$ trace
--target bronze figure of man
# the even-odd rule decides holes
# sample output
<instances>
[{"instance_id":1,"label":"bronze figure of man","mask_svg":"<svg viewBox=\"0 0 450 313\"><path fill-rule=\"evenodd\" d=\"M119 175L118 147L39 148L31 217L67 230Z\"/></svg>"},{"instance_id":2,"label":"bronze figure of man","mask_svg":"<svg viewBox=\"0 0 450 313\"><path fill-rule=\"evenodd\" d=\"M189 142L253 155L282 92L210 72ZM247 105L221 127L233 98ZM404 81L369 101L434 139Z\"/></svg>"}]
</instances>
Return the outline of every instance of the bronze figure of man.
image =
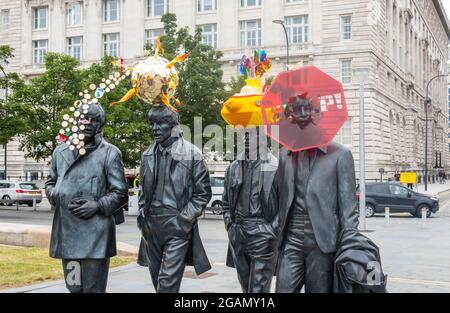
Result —
<instances>
[{"instance_id":1,"label":"bronze figure of man","mask_svg":"<svg viewBox=\"0 0 450 313\"><path fill-rule=\"evenodd\" d=\"M50 257L62 259L63 267L67 289L73 293L102 293L106 290L109 267L109 258L116 256L116 241L115 224L123 221L123 214L122 207L128 200L128 189L123 166L121 153L119 149L105 140L102 135L102 129L105 124L105 112L99 104L89 103L88 113L78 120L78 127L84 125L85 154L81 155L76 149L71 150L66 143L60 144L53 153L48 179L45 185L47 197L55 209L50 246Z\"/></svg>"},{"instance_id":2,"label":"bronze figure of man","mask_svg":"<svg viewBox=\"0 0 450 313\"><path fill-rule=\"evenodd\" d=\"M345 229L357 231L358 225L358 219L355 180L354 163L351 151L339 144L333 142L329 146L297 152L283 150L280 154L279 165L276 180L280 218L279 229L281 240L280 252L278 261L276 291L282 293L300 292L304 286L307 293L329 293L333 291L334 260L341 231ZM288 119L302 127L311 121L311 109L310 100L295 96L289 104Z\"/></svg>"},{"instance_id":3,"label":"bronze figure of man","mask_svg":"<svg viewBox=\"0 0 450 313\"><path fill-rule=\"evenodd\" d=\"M278 164L278 160L267 148L258 146L258 129L245 131L245 151L236 158L226 170L223 200L224 220L229 239L229 246L227 258L227 265L236 268L238 278L244 293L269 293L276 264L277 236L275 232L277 220L277 205L273 202L277 200L273 183Z\"/></svg>"},{"instance_id":4,"label":"bronze figure of man","mask_svg":"<svg viewBox=\"0 0 450 313\"><path fill-rule=\"evenodd\" d=\"M212 195L208 169L199 149L184 139L179 130L179 115L164 105L155 106L149 111L148 120L153 133L154 142L144 153L141 159L138 226L141 230L142 234L138 263L143 266L148 266L155 290L159 293L178 293L186 265L193 265L197 274L203 273L211 268L199 235L197 220L210 200Z\"/></svg>"}]
</instances>

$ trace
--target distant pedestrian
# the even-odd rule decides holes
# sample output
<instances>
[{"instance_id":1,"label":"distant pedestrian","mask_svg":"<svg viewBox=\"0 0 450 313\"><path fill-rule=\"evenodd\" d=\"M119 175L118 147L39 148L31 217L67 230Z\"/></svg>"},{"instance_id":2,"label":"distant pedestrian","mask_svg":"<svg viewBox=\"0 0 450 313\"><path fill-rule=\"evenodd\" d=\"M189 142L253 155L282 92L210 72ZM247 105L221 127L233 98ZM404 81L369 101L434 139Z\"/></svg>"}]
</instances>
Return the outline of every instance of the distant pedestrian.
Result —
<instances>
[{"instance_id":1,"label":"distant pedestrian","mask_svg":"<svg viewBox=\"0 0 450 313\"><path fill-rule=\"evenodd\" d=\"M438 175L440 184L445 184L446 179L446 175L444 170L439 170Z\"/></svg>"}]
</instances>

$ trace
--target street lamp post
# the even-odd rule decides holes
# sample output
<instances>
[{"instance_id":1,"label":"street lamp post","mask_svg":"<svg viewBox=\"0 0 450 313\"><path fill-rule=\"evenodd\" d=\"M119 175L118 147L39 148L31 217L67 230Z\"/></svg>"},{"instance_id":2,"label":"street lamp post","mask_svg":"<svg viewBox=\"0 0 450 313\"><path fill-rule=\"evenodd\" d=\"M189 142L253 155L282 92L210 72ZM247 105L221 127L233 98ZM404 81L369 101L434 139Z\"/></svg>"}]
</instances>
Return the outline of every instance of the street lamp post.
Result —
<instances>
[{"instance_id":1,"label":"street lamp post","mask_svg":"<svg viewBox=\"0 0 450 313\"><path fill-rule=\"evenodd\" d=\"M286 28L283 20L273 20L273 23L278 24L280 24L283 28L285 34L286 40L287 52L287 56L286 65L288 71L289 69L289 39L288 35L287 30Z\"/></svg>"},{"instance_id":2,"label":"street lamp post","mask_svg":"<svg viewBox=\"0 0 450 313\"><path fill-rule=\"evenodd\" d=\"M431 105L431 100L429 97L429 87L431 83L432 82L436 79L440 78L441 77L449 77L446 75L441 74L431 78L427 85L426 89L425 108L425 160L425 173L424 178L425 186L425 191L427 191L428 183L428 107L430 103Z\"/></svg>"},{"instance_id":3,"label":"street lamp post","mask_svg":"<svg viewBox=\"0 0 450 313\"><path fill-rule=\"evenodd\" d=\"M365 178L365 113L365 105L364 101L365 87L365 81L368 77L371 69L365 68L359 68L353 70L354 76L359 80L360 86L359 116L360 120L359 121L359 171L360 175L359 190L359 206L361 230L364 231L366 230L366 201Z\"/></svg>"},{"instance_id":4,"label":"street lamp post","mask_svg":"<svg viewBox=\"0 0 450 313\"><path fill-rule=\"evenodd\" d=\"M1 70L5 78L5 102L9 101L8 100L8 82L7 75L4 70L2 66L0 66L0 70ZM7 143L5 143L4 146L4 178L6 181L7 177ZM7 60L4 60L5 63L8 64Z\"/></svg>"}]
</instances>

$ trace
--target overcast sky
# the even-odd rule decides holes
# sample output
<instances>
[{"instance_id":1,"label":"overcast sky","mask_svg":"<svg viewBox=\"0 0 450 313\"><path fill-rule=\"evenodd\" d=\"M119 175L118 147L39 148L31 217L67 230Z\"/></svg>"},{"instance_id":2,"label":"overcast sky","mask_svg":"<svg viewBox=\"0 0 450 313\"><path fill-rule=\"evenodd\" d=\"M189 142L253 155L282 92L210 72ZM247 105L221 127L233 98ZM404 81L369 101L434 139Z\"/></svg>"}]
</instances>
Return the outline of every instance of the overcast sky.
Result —
<instances>
[{"instance_id":1,"label":"overcast sky","mask_svg":"<svg viewBox=\"0 0 450 313\"><path fill-rule=\"evenodd\" d=\"M449 16L449 20L450 18L450 0L442 0L442 4L443 3L448 16Z\"/></svg>"}]
</instances>

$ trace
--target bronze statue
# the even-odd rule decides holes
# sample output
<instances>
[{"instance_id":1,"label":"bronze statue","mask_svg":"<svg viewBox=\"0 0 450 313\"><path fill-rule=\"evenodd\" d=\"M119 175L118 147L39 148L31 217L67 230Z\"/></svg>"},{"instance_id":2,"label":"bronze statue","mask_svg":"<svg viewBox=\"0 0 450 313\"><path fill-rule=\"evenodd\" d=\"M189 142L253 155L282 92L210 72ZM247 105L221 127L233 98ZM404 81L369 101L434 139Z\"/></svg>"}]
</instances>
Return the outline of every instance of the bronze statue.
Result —
<instances>
[{"instance_id":1,"label":"bronze statue","mask_svg":"<svg viewBox=\"0 0 450 313\"><path fill-rule=\"evenodd\" d=\"M316 148L299 152L293 152L283 149L280 155L279 166L276 180L280 215L279 231L282 237L277 272L276 291L282 293L300 292L304 285L306 293L333 292L334 260L335 254L338 249L338 240L343 229L358 230L358 218L353 157L351 151L339 144L333 142L327 147ZM306 116L312 112L308 110L310 100L295 96L289 104L288 117L293 123L297 123L303 127L312 121Z\"/></svg>"},{"instance_id":2,"label":"bronze statue","mask_svg":"<svg viewBox=\"0 0 450 313\"><path fill-rule=\"evenodd\" d=\"M50 257L62 259L67 290L73 293L102 293L106 290L109 267L109 258L116 255L116 243L115 224L123 221L123 214L122 207L128 200L128 190L120 150L103 138L102 129L105 124L105 112L99 104L89 103L88 113L78 119L78 126L84 125L85 154L81 155L77 150L71 150L66 143L60 144L53 153L48 179L45 184L46 192L48 198L55 211L51 236L50 251ZM79 109L82 115L84 110Z\"/></svg>"},{"instance_id":3,"label":"bronze statue","mask_svg":"<svg viewBox=\"0 0 450 313\"><path fill-rule=\"evenodd\" d=\"M265 147L260 149L256 144L258 140L252 136L246 131L245 136L245 151L226 169L223 199L224 220L229 239L229 247L227 257L227 265L236 268L239 281L244 293L269 293L276 264L277 237L274 229L276 229L277 205L273 202L277 200L273 183L278 163L277 158Z\"/></svg>"},{"instance_id":4,"label":"bronze statue","mask_svg":"<svg viewBox=\"0 0 450 313\"><path fill-rule=\"evenodd\" d=\"M198 275L208 271L211 267L200 238L197 220L210 200L212 195L208 170L200 150L183 138L179 129L179 115L163 105L153 107L149 112L148 118L155 142L145 151L142 157L140 171L139 210L138 225L142 233L142 238L139 253L138 263L143 266L148 266L155 290L159 293L178 293L186 264L193 265Z\"/></svg>"}]
</instances>

